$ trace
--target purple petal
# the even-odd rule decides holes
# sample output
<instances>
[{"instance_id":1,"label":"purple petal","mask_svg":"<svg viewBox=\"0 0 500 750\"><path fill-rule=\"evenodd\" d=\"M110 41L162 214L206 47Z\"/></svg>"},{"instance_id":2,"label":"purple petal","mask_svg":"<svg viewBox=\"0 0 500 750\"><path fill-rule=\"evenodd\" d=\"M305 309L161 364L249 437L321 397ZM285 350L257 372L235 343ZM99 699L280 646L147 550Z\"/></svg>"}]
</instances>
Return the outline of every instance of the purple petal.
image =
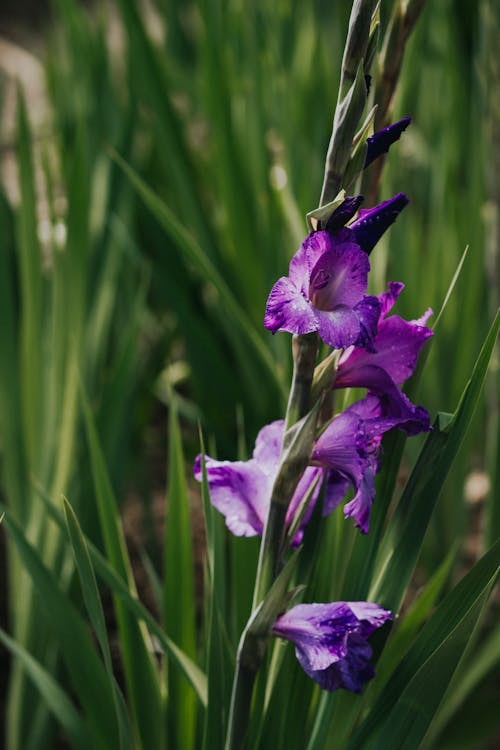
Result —
<instances>
[{"instance_id":1,"label":"purple petal","mask_svg":"<svg viewBox=\"0 0 500 750\"><path fill-rule=\"evenodd\" d=\"M261 535L267 515L273 478L264 474L255 460L244 462L217 461L207 456L205 462L211 502L215 508L225 516L226 524L232 533L238 536L249 536ZM201 456L197 456L194 467L194 477L201 482Z\"/></svg>"},{"instance_id":2,"label":"purple petal","mask_svg":"<svg viewBox=\"0 0 500 750\"><path fill-rule=\"evenodd\" d=\"M379 296L379 300L381 304L381 318L384 318L394 305L404 288L404 284L401 282L389 282L388 290Z\"/></svg>"},{"instance_id":3,"label":"purple petal","mask_svg":"<svg viewBox=\"0 0 500 750\"><path fill-rule=\"evenodd\" d=\"M363 195L359 195L355 196L347 196L343 202L333 213L327 223L326 228L329 232L334 232L344 227L349 220L352 219L358 210L364 199Z\"/></svg>"},{"instance_id":4,"label":"purple petal","mask_svg":"<svg viewBox=\"0 0 500 750\"><path fill-rule=\"evenodd\" d=\"M321 338L328 345L336 349L342 349L351 345L359 341L362 334L360 319L354 310L347 305L337 306L333 311L317 311L316 316L318 323L318 331Z\"/></svg>"},{"instance_id":5,"label":"purple petal","mask_svg":"<svg viewBox=\"0 0 500 750\"><path fill-rule=\"evenodd\" d=\"M343 354L339 362L339 371L340 377L347 377L346 373L350 373L354 370L368 365L382 368L396 384L403 384L414 372L420 351L425 343L433 334L432 330L414 321L407 321L397 315L393 315L379 322L378 330L373 340L374 351L367 352L364 348L356 348Z\"/></svg>"},{"instance_id":6,"label":"purple petal","mask_svg":"<svg viewBox=\"0 0 500 750\"><path fill-rule=\"evenodd\" d=\"M389 200L371 209L360 211L360 217L354 222L349 227L352 231L359 246L369 255L378 241L385 232L395 221L399 214L410 201L404 193L399 193Z\"/></svg>"},{"instance_id":7,"label":"purple petal","mask_svg":"<svg viewBox=\"0 0 500 750\"><path fill-rule=\"evenodd\" d=\"M397 424L391 424L399 427L409 434L417 434L430 429L428 413L420 407L414 406L406 396L400 390L385 370L379 367L368 365L341 371L340 366L335 381L334 388L351 387L364 387L375 393L379 398L381 406L381 416L397 420Z\"/></svg>"},{"instance_id":8,"label":"purple petal","mask_svg":"<svg viewBox=\"0 0 500 750\"><path fill-rule=\"evenodd\" d=\"M337 506L343 501L351 484L350 480L339 472L331 469L327 474L327 478L325 484L325 488L323 500L323 516L329 516Z\"/></svg>"},{"instance_id":9,"label":"purple petal","mask_svg":"<svg viewBox=\"0 0 500 750\"><path fill-rule=\"evenodd\" d=\"M391 613L375 604L363 602L335 602L328 604L303 604L295 607L277 619L273 629L273 633L294 643L298 660L308 675L325 689L332 690L343 688L357 692L361 690L363 683L373 676L373 670L367 661L371 658L371 649L365 638L392 617Z\"/></svg>"},{"instance_id":10,"label":"purple petal","mask_svg":"<svg viewBox=\"0 0 500 750\"><path fill-rule=\"evenodd\" d=\"M278 331L286 331L291 333L304 334L318 330L318 323L310 303L296 287L290 279L282 276L273 287L268 298L264 320L264 327L274 333Z\"/></svg>"},{"instance_id":11,"label":"purple petal","mask_svg":"<svg viewBox=\"0 0 500 750\"><path fill-rule=\"evenodd\" d=\"M391 145L400 138L403 131L407 128L411 121L411 117L405 117L397 122L377 132L367 140L368 147L364 166L365 168L381 155L388 152Z\"/></svg>"},{"instance_id":12,"label":"purple petal","mask_svg":"<svg viewBox=\"0 0 500 750\"><path fill-rule=\"evenodd\" d=\"M376 457L374 457L365 471L354 498L344 506L344 513L345 517L352 517L355 521L355 526L364 534L368 534L371 507L375 499L375 487L376 461Z\"/></svg>"},{"instance_id":13,"label":"purple petal","mask_svg":"<svg viewBox=\"0 0 500 750\"><path fill-rule=\"evenodd\" d=\"M258 432L253 453L253 458L259 465L262 472L273 477L275 476L281 452L284 430L284 420L277 420L265 426Z\"/></svg>"},{"instance_id":14,"label":"purple petal","mask_svg":"<svg viewBox=\"0 0 500 750\"><path fill-rule=\"evenodd\" d=\"M314 235L325 234L332 239L327 251L322 253L312 268L310 274L308 296L315 308L324 311L331 311L340 305L353 306L362 299L367 286L367 279L370 266L367 256L354 242L335 241L334 237L326 232L319 232Z\"/></svg>"},{"instance_id":15,"label":"purple petal","mask_svg":"<svg viewBox=\"0 0 500 750\"><path fill-rule=\"evenodd\" d=\"M344 508L344 515L355 518L355 525L364 533L368 533L370 510L375 497L376 450L378 446L375 441L370 439L365 430L363 421L351 408L335 418L318 440L313 450L312 462L327 467L331 470L327 477L323 509L323 514L328 515L343 499L350 484L355 488L355 496ZM374 452L373 456L368 455L368 450Z\"/></svg>"},{"instance_id":16,"label":"purple petal","mask_svg":"<svg viewBox=\"0 0 500 750\"><path fill-rule=\"evenodd\" d=\"M325 430L315 443L312 454L311 463L333 469L349 479L352 484L357 485L361 480L367 465L365 449L367 443L362 420L355 414L346 411L335 418Z\"/></svg>"},{"instance_id":17,"label":"purple petal","mask_svg":"<svg viewBox=\"0 0 500 750\"><path fill-rule=\"evenodd\" d=\"M373 340L377 331L377 326L381 310L381 304L377 297L366 295L354 308L360 323L360 335L355 346L360 346L370 351L374 351Z\"/></svg>"}]
</instances>

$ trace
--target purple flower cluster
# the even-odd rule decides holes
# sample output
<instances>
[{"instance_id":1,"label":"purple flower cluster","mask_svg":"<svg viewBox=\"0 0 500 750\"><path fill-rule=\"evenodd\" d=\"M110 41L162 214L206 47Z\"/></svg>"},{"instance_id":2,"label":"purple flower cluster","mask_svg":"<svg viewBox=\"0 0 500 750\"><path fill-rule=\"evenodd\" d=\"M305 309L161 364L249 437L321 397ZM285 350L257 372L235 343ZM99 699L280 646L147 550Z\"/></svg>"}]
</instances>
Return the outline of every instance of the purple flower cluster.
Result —
<instances>
[{"instance_id":1,"label":"purple flower cluster","mask_svg":"<svg viewBox=\"0 0 500 750\"><path fill-rule=\"evenodd\" d=\"M400 387L414 372L420 350L433 333L425 324L432 312L429 308L419 320L406 320L390 313L405 285L392 281L383 295L366 295L370 266L369 253L409 201L403 193L369 210L359 211L362 196L350 196L335 210L323 229L310 233L290 262L288 276L280 278L270 291L263 325L272 332L285 331L296 335L317 332L324 343L340 351L337 369L331 384L331 389L366 388L365 396L330 421L314 443L308 464L287 507L286 524L289 528L301 507L300 527L292 543L298 546L316 503L322 498L322 515L327 516L353 492L343 511L362 533L368 534L371 508L375 498L375 477L379 468L382 436L395 427L411 435L430 430L428 412L410 402ZM305 672L327 690L343 688L357 692L374 673L369 663L371 651L366 639L392 615L376 604L363 602L338 602L327 604L300 604L278 618L272 632L295 643L297 657ZM224 515L228 528L237 536L263 535L274 482L278 472L284 434L284 421L277 421L264 427L258 434L252 458L247 461L218 461L205 456L205 465L212 504ZM409 117L369 138L365 166L387 150L409 124ZM197 457L194 469L195 478L202 481L201 456ZM308 506L304 514L302 505L307 496Z\"/></svg>"},{"instance_id":2,"label":"purple flower cluster","mask_svg":"<svg viewBox=\"0 0 500 750\"><path fill-rule=\"evenodd\" d=\"M323 516L330 514L343 500L350 487L354 490L354 498L343 507L345 515L353 518L356 526L364 533L368 533L370 512L375 494L374 479L378 469L381 439L388 430L399 427L410 435L429 430L429 416L425 410L412 404L398 387L414 373L420 349L433 332L424 325L430 314L430 309L417 321L407 321L396 315L386 317L403 288L403 284L391 283L387 292L373 299L379 311L377 323L372 335L370 347L349 346L341 355L333 388L362 387L368 389L367 396L333 419L315 443L310 462L293 496L287 512L287 525L291 522L304 496L322 473L326 476L323 510ZM253 457L247 462L218 461L206 456L206 469L212 504L225 516L228 528L237 536L253 536L262 534L269 506L272 488L278 469L284 426L283 421L276 421L262 429L257 437ZM307 523L319 493L319 481L302 524ZM201 456L197 457L194 468L195 478L201 481Z\"/></svg>"}]
</instances>

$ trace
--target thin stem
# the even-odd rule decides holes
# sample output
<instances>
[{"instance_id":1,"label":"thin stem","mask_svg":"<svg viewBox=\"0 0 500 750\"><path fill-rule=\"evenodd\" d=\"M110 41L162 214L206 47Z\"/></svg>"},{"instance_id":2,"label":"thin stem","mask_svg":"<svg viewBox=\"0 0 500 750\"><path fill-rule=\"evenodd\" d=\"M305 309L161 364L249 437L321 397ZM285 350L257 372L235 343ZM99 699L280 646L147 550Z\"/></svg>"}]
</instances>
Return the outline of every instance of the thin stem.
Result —
<instances>
[{"instance_id":1,"label":"thin stem","mask_svg":"<svg viewBox=\"0 0 500 750\"><path fill-rule=\"evenodd\" d=\"M318 347L318 333L311 333L302 335L294 335L292 343L294 359L294 372L285 420L285 432L308 412L311 387Z\"/></svg>"}]
</instances>

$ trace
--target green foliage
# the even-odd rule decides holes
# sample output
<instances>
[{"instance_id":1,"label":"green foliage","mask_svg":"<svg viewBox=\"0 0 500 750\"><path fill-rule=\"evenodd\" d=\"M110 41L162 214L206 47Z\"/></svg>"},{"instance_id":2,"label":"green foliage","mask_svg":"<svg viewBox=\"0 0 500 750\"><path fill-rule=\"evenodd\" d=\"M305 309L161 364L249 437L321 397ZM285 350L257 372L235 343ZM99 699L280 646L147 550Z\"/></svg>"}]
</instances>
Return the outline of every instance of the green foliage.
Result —
<instances>
[{"instance_id":1,"label":"green foliage","mask_svg":"<svg viewBox=\"0 0 500 750\"><path fill-rule=\"evenodd\" d=\"M288 336L263 332L265 298L307 230L304 218L318 203L349 10L343 3L157 1L148 13L132 0L87 11L74 0L56 0L44 56L49 114L41 133L32 133L30 109L20 88L17 93L16 155L19 202L0 192L0 384L1 488L7 546L8 628L0 629L0 640L11 656L4 745L10 750L52 748L59 733L75 748L221 748L226 731L232 677L239 638L250 613L258 550L255 540L230 538L202 483L203 522L187 474L198 443L197 420L210 438L210 454L234 460L265 423L283 415L292 371ZM391 116L411 114L414 121L386 162L379 197L404 189L413 202L371 257L374 292L381 292L388 278L407 283L396 311L409 318L442 306L433 346L411 392L438 417L424 445L388 435L370 536L361 538L337 512L323 523L315 516L296 569L299 582L309 579L306 599L371 597L400 613L393 627L374 642L379 675L362 696L322 693L300 672L290 648L277 643L268 657L272 680L256 684L250 745L266 750L337 747L474 748L494 736L497 708L492 698L500 662L497 603L487 604L499 563L500 516L497 327L489 328L499 302L495 286L500 158L494 134L500 117L492 93L500 84L495 47L500 20L492 1L464 4L449 0L426 6L407 47ZM154 498L165 478L151 457L151 444L164 445L164 403L169 409L166 528L159 533ZM132 494L139 495L146 523L139 553L126 543L122 522ZM356 48L345 58L350 72L342 94L365 103L366 94ZM464 481L473 468L490 476L490 489L474 508L465 500ZM156 587L157 605L143 605L144 584L135 580L141 555ZM376 114L370 106L386 93L376 74L381 55L375 52L373 94L366 103L365 136ZM380 45L397 44L396 26L386 38L391 3L381 3ZM359 147L347 167L354 180L365 156ZM119 30L123 47L117 55L107 32ZM464 266L448 298L446 293L460 261ZM464 557L465 542L476 544L470 559ZM345 163L352 144L345 142L340 156ZM471 522L481 527L472 539Z\"/></svg>"}]
</instances>

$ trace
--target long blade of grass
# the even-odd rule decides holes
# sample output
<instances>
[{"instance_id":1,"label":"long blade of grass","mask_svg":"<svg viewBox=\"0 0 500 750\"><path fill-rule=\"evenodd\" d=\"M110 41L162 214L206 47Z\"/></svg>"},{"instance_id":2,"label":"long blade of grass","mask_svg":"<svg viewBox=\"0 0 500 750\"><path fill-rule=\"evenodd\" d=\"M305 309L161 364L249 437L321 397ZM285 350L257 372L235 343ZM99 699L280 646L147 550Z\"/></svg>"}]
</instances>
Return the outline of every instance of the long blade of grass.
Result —
<instances>
[{"instance_id":1,"label":"long blade of grass","mask_svg":"<svg viewBox=\"0 0 500 750\"><path fill-rule=\"evenodd\" d=\"M194 568L192 535L187 485L184 473L185 465L175 403L171 399L169 419L169 429L167 511L165 530L163 604L163 619L166 629L177 644L191 658L195 657L196 649L195 618ZM174 747L183 747L187 750L194 747L195 737L197 704L191 686L185 682L184 676L177 671L168 673L168 705L169 725Z\"/></svg>"},{"instance_id":2,"label":"long blade of grass","mask_svg":"<svg viewBox=\"0 0 500 750\"><path fill-rule=\"evenodd\" d=\"M164 741L164 729L162 719L162 697L158 674L153 664L148 634L138 621L123 605L121 599L114 598L127 681L127 689L134 723L137 727L143 748L161 747ZM99 517L107 554L111 564L127 584L130 590L135 593L135 587L121 527L116 503L104 460L92 414L82 390L81 394Z\"/></svg>"},{"instance_id":3,"label":"long blade of grass","mask_svg":"<svg viewBox=\"0 0 500 750\"><path fill-rule=\"evenodd\" d=\"M77 696L86 714L94 743L105 750L118 747L113 700L107 676L91 642L86 626L74 608L69 599L58 587L50 571L45 567L33 546L28 542L19 525L7 515L4 522L9 536L15 545L25 568L32 579L40 604L50 626L57 637L65 663Z\"/></svg>"},{"instance_id":4,"label":"long blade of grass","mask_svg":"<svg viewBox=\"0 0 500 750\"><path fill-rule=\"evenodd\" d=\"M114 698L121 750L131 750L132 744L128 714L123 696L114 676L104 614L95 576L85 540L76 516L68 501L64 498L64 512L69 536L79 576L84 600L90 620L99 643L104 660L105 667L109 678Z\"/></svg>"},{"instance_id":5,"label":"long blade of grass","mask_svg":"<svg viewBox=\"0 0 500 750\"><path fill-rule=\"evenodd\" d=\"M129 611L146 624L151 633L157 638L161 647L184 674L193 687L202 705L206 708L207 702L207 683L206 676L203 672L168 636L145 607L130 591L128 585L124 580L115 570L93 543L86 537L84 537L87 545L93 566L98 576L123 602ZM37 491L44 502L44 506L50 517L64 533L65 525L62 515L50 500L41 487L37 485Z\"/></svg>"},{"instance_id":6,"label":"long blade of grass","mask_svg":"<svg viewBox=\"0 0 500 750\"><path fill-rule=\"evenodd\" d=\"M87 750L91 745L91 739L87 726L77 710L69 699L65 691L46 669L27 651L0 628L0 640L3 644L22 664L28 675L37 688L53 714L66 733L73 746L76 750Z\"/></svg>"},{"instance_id":7,"label":"long blade of grass","mask_svg":"<svg viewBox=\"0 0 500 750\"><path fill-rule=\"evenodd\" d=\"M369 714L355 735L348 750L357 750L373 737L373 733L386 723L387 718L407 687L416 676L416 689L420 691L420 678L418 673L434 655L441 666L450 665L448 647L453 648L455 631L458 627L460 631L460 645L458 657L462 656L466 640L462 640L466 634L470 633L479 614L478 607L482 607L484 600L498 576L500 560L500 540L471 570L446 597L417 637L413 645L374 704ZM446 688L453 673L453 668L444 687ZM436 673L434 679L443 687ZM427 685L430 690L430 681L428 677ZM457 655L453 649L453 660Z\"/></svg>"},{"instance_id":8,"label":"long blade of grass","mask_svg":"<svg viewBox=\"0 0 500 750\"><path fill-rule=\"evenodd\" d=\"M224 279L192 235L179 221L170 209L154 193L131 167L117 154L113 151L112 155L130 181L132 185L156 219L172 239L188 261L196 270L200 277L213 283L220 295L221 301L236 329L236 333L250 346L251 350L262 364L271 382L282 393L283 386L278 377L275 366L269 351L256 331L252 323L248 320Z\"/></svg>"}]
</instances>

